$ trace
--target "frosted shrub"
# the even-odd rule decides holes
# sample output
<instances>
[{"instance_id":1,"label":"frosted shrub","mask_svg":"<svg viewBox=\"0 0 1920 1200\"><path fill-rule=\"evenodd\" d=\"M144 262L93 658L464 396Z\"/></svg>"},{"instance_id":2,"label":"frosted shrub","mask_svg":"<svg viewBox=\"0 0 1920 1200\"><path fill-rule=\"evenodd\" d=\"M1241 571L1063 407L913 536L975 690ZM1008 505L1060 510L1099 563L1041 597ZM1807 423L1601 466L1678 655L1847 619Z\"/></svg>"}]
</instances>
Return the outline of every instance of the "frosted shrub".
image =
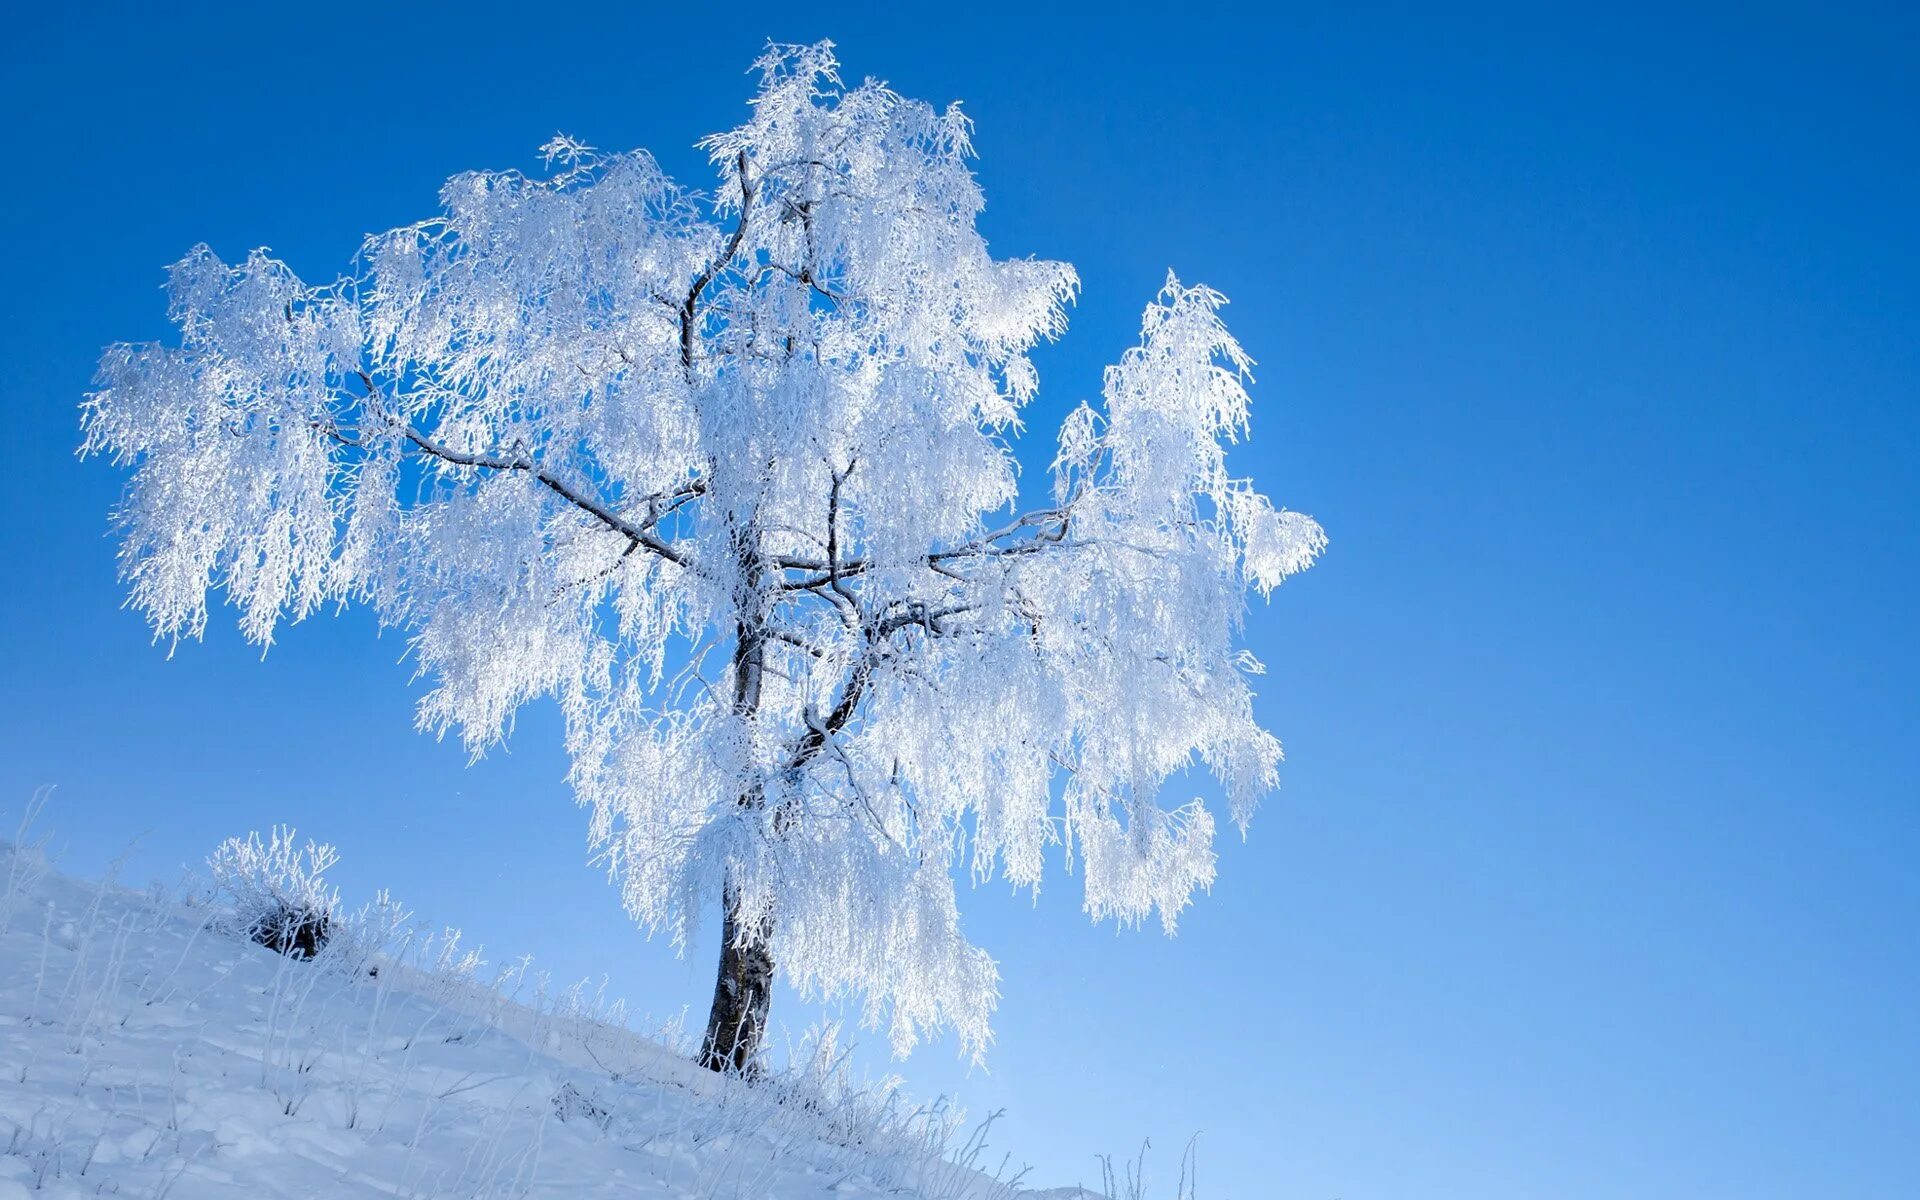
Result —
<instances>
[{"instance_id":1,"label":"frosted shrub","mask_svg":"<svg viewBox=\"0 0 1920 1200\"><path fill-rule=\"evenodd\" d=\"M277 826L263 843L258 831L224 841L207 860L216 894L232 902L234 930L278 953L300 959L312 959L330 942L342 922L339 893L325 884L324 873L339 860L334 847L308 840L303 847L296 846L294 829Z\"/></svg>"}]
</instances>

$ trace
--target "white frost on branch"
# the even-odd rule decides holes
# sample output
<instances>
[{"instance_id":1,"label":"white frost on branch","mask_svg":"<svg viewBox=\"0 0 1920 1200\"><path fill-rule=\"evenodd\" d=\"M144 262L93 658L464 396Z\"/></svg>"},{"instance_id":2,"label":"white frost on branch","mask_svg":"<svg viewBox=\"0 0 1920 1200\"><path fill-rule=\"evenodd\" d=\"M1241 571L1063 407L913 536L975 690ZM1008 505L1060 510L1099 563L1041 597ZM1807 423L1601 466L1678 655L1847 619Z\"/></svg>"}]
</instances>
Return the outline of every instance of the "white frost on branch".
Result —
<instances>
[{"instance_id":1,"label":"white frost on branch","mask_svg":"<svg viewBox=\"0 0 1920 1200\"><path fill-rule=\"evenodd\" d=\"M925 1033L951 1027L975 1054L986 1044L997 971L961 933L954 884L962 873L1037 889L1050 846L1080 867L1091 915L1167 926L1214 873L1213 819L1199 802L1163 809L1162 785L1197 761L1219 778L1239 825L1275 782L1280 744L1255 722L1247 676L1259 667L1238 645L1246 598L1307 567L1326 544L1319 527L1228 474L1224 449L1247 428L1247 357L1219 320L1220 295L1172 280L1146 312L1140 343L1107 372L1102 405L1075 410L1060 433L1052 506L1016 516L1019 411L1038 386L1028 350L1062 332L1078 279L1066 264L988 255L964 115L904 99L876 81L842 87L829 45L770 50L749 121L705 142L720 176L711 196L677 187L646 153L604 154L562 137L545 147L550 176L474 172L447 183L438 217L368 239L354 274L316 288L261 251L232 266L200 247L175 267L169 288L180 344L113 347L84 409L85 449L133 468L120 519L132 601L169 642L203 633L210 590L225 589L255 643L330 602L365 602L407 635L427 690L419 723L481 752L505 736L520 706L550 695L563 709L574 787L634 918L684 944L698 913L732 881L746 932L772 925L775 960L804 993L859 997L903 1052Z\"/></svg>"}]
</instances>

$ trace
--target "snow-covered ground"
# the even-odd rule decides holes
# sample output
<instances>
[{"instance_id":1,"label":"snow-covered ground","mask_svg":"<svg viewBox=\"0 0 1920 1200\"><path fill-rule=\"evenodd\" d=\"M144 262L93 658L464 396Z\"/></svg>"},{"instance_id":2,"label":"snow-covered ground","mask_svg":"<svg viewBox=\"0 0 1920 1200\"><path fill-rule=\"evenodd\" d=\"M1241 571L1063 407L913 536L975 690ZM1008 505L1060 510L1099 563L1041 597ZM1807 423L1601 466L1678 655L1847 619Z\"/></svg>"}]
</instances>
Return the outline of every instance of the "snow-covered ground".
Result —
<instances>
[{"instance_id":1,"label":"snow-covered ground","mask_svg":"<svg viewBox=\"0 0 1920 1200\"><path fill-rule=\"evenodd\" d=\"M933 1200L1094 1197L1091 1192L1024 1192L987 1146L992 1123L971 1125L941 1105L918 1106L884 1087L849 1086L826 1047L815 1062L752 1087L702 1071L660 1041L626 1029L620 1011L582 988L556 990L521 963L483 966L448 934L412 927L395 907L368 909L353 929L361 945L308 962L279 955L233 932L233 912L196 883L141 892L62 877L30 838L0 845L0 1199L118 1196L154 1200L232 1200L469 1197L693 1197L716 1200L900 1197Z\"/></svg>"}]
</instances>

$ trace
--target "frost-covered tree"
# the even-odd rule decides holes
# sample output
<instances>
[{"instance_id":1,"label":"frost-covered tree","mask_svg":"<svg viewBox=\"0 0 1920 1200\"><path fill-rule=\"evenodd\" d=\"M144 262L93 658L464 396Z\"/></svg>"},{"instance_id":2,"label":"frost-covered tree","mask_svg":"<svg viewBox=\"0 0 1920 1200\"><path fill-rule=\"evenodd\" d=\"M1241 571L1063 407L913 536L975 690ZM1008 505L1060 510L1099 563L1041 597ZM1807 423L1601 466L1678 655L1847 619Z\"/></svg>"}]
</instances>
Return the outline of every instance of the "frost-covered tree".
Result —
<instances>
[{"instance_id":1,"label":"frost-covered tree","mask_svg":"<svg viewBox=\"0 0 1920 1200\"><path fill-rule=\"evenodd\" d=\"M1214 875L1213 820L1199 802L1161 808L1161 787L1198 759L1217 777L1240 826L1275 780L1280 744L1255 722L1247 678L1259 665L1236 645L1249 587L1265 594L1324 547L1321 529L1228 473L1223 450L1247 424L1246 356L1219 320L1220 295L1171 280L1145 314L1140 342L1106 373L1103 402L1067 417L1052 463L1052 502L1020 513L1013 439L1037 383L1029 349L1060 332L1077 277L1061 262L991 258L976 225L983 197L969 166L969 122L869 82L844 88L825 44L770 50L748 122L704 142L720 175L712 195L679 188L646 153L604 154L564 138L547 146L547 174L471 173L446 184L440 216L368 239L351 275L314 287L262 251L230 266L202 246L172 268L170 296L180 344L114 346L84 407L85 448L133 468L120 519L131 599L166 642L203 633L210 590L223 588L255 643L331 603L364 602L407 636L427 690L418 723L479 753L505 736L520 705L550 695L564 715L572 785L633 918L684 946L703 907L720 903L725 936L703 1055L715 1067L747 1065L762 1037L775 963L805 995L857 997L902 1053L924 1033L950 1027L978 1054L997 992L994 962L961 934L955 883L962 874L1037 889L1049 846L1079 865L1091 916L1167 925Z\"/></svg>"}]
</instances>

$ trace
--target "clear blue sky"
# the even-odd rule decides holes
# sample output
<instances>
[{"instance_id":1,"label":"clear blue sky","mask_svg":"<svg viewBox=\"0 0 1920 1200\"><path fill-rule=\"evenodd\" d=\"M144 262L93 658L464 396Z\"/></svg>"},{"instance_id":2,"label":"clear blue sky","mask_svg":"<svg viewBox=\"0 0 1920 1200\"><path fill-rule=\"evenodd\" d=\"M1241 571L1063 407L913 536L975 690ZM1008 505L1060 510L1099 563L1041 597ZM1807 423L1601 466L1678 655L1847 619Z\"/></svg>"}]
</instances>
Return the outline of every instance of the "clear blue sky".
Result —
<instances>
[{"instance_id":1,"label":"clear blue sky","mask_svg":"<svg viewBox=\"0 0 1920 1200\"><path fill-rule=\"evenodd\" d=\"M705 179L693 140L738 120L762 41L836 38L849 71L973 113L995 251L1069 259L1086 283L1067 341L1043 355L1034 452L1122 347L1167 267L1227 292L1233 329L1261 361L1253 440L1236 465L1331 531L1331 554L1252 616L1251 644L1271 665L1259 706L1290 752L1283 785L1174 940L1089 926L1061 875L1033 906L993 888L972 895L968 927L1000 959L1005 981L991 1074L966 1076L942 1044L904 1064L914 1085L1012 1111L1000 1142L1054 1183L1093 1178L1092 1156L1152 1137L1163 1169L1199 1129L1204 1200L1888 1198L1920 1194L1920 747L1915 602L1920 583L1920 254L1920 24L1911 8L1598 7L1589 16L1391 11L947 7L938 17L800 6L553 4L263 8L10 9L0 30L8 274L0 298L7 464L0 472L0 809L51 781L72 867L92 873L138 833L133 882L170 874L227 834L285 819L341 845L349 894L384 886L505 953L531 952L564 977L603 972L642 1009L704 1011L712 947L683 962L635 934L586 857L549 710L528 713L508 752L468 769L458 748L413 735L403 646L357 614L295 628L264 662L225 625L169 662L119 600L105 518L122 480L107 465L74 462L75 406L104 343L164 335L161 268L200 239L227 256L267 243L312 279L343 267L361 234L425 215L442 178L463 168L525 166L556 129L606 147L649 146L683 179ZM813 1015L785 996L777 1014L801 1028Z\"/></svg>"}]
</instances>

